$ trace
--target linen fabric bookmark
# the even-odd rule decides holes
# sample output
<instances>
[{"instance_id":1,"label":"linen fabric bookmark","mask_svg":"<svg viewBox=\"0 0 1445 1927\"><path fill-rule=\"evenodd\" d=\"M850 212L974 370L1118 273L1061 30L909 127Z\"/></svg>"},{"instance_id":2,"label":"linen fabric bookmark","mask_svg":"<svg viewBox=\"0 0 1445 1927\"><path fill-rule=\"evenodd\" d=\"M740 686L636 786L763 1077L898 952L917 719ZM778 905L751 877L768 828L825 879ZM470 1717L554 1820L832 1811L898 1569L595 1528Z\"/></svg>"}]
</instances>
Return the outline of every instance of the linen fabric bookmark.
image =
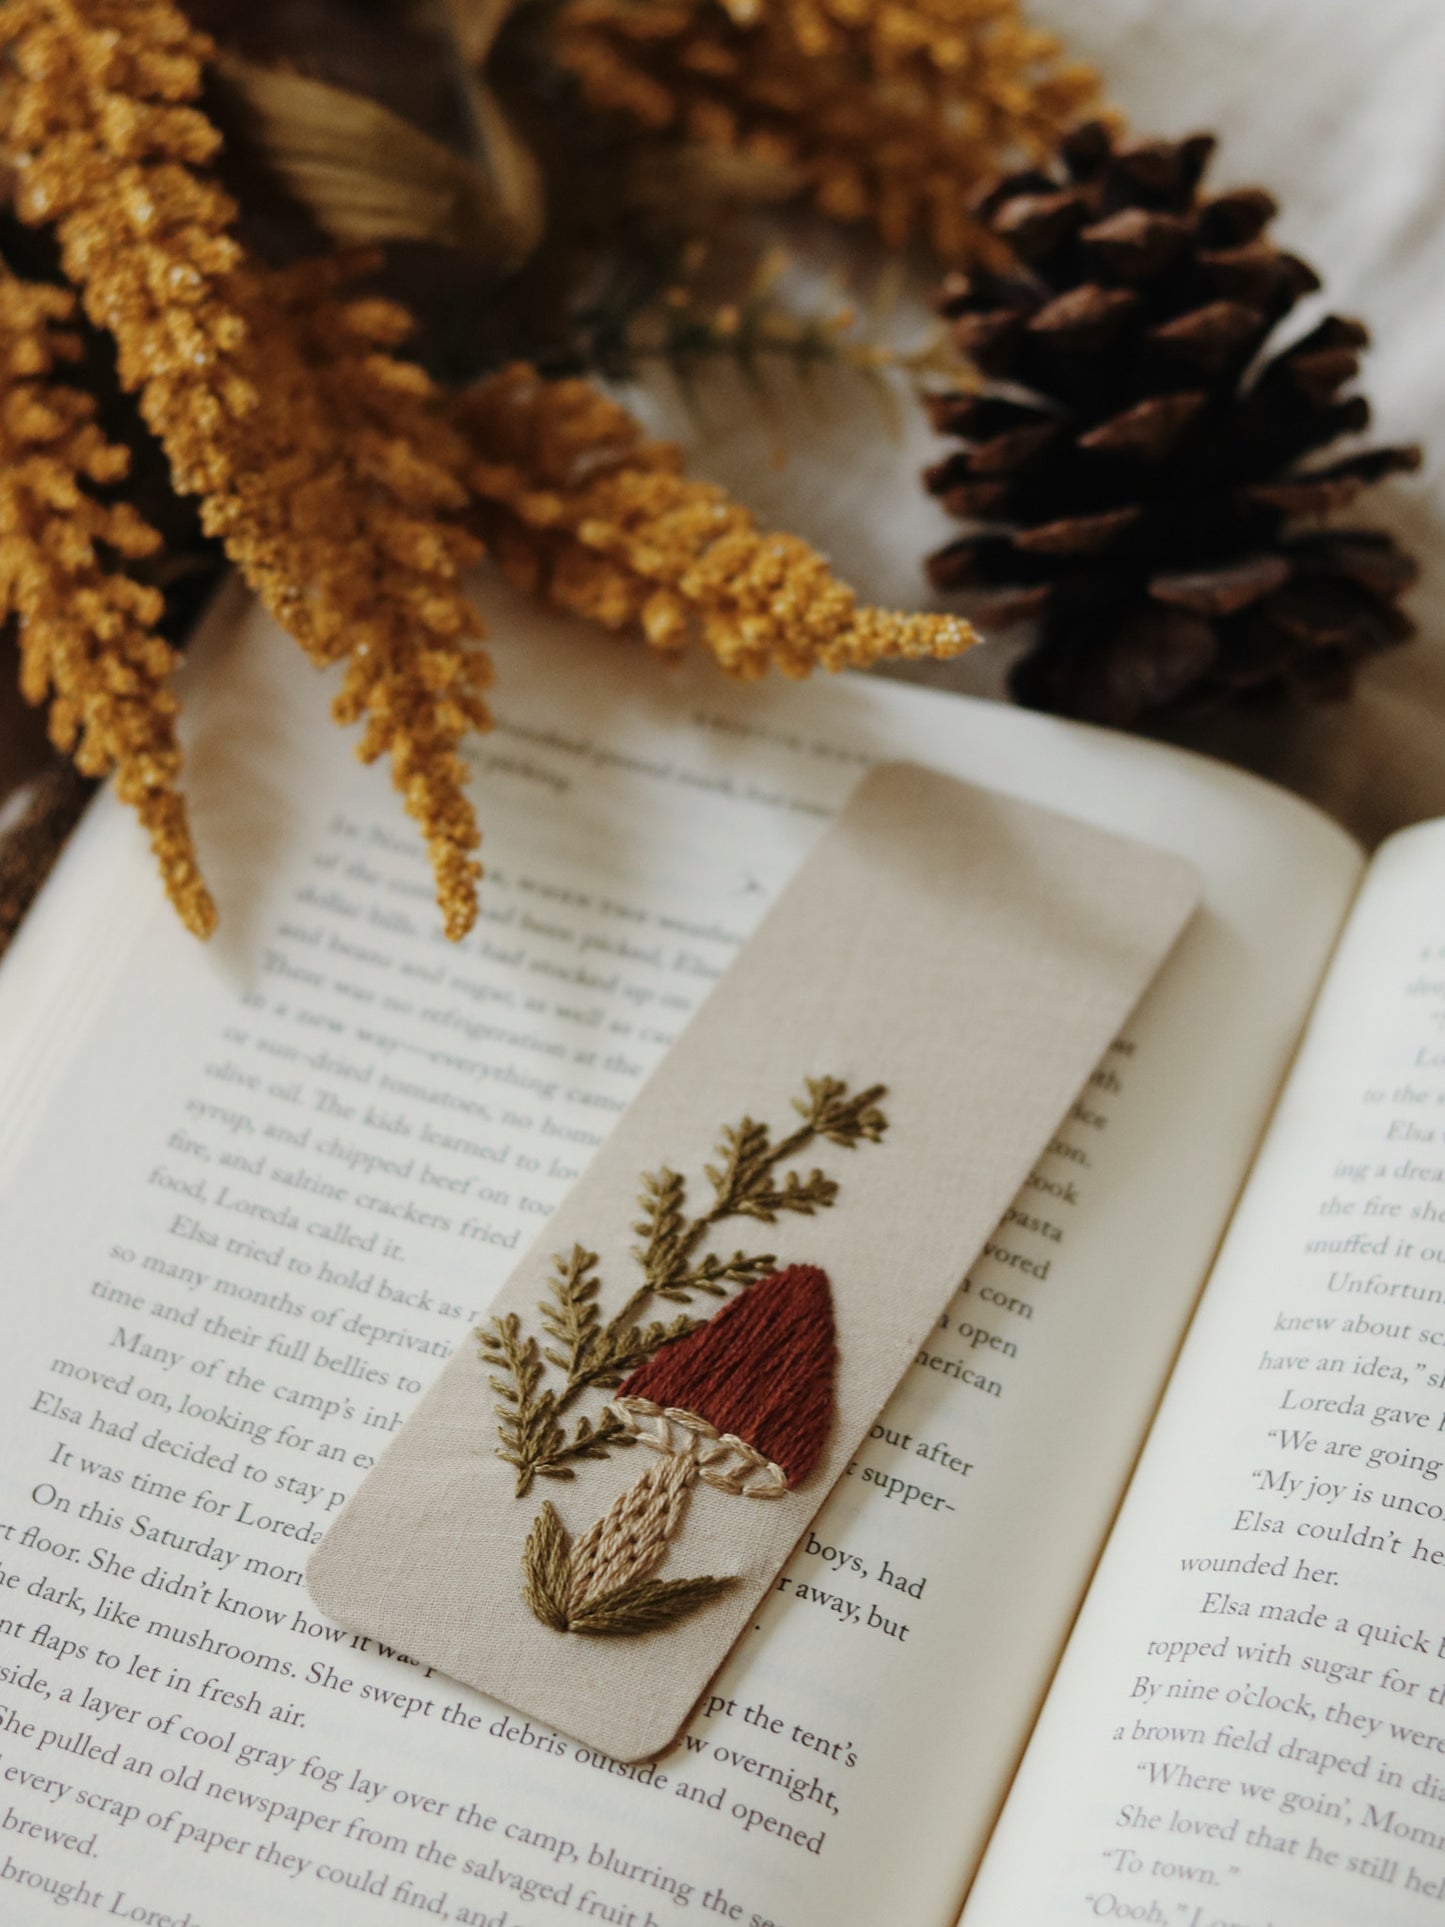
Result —
<instances>
[{"instance_id":1,"label":"linen fabric bookmark","mask_svg":"<svg viewBox=\"0 0 1445 1927\"><path fill-rule=\"evenodd\" d=\"M1195 908L1198 879L1183 860L920 768L899 764L874 769L807 859L508 1280L485 1326L455 1353L313 1555L306 1578L317 1605L336 1620L624 1761L648 1757L672 1742Z\"/></svg>"}]
</instances>

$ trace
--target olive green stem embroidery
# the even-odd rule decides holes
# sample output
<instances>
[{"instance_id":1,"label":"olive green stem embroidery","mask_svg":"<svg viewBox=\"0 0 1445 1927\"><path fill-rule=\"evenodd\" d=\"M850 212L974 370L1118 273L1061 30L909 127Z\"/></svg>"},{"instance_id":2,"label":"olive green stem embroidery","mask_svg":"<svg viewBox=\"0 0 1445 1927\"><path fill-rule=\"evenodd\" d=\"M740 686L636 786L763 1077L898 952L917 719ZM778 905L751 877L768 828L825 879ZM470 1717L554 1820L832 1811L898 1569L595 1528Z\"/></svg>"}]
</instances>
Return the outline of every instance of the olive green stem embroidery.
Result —
<instances>
[{"instance_id":1,"label":"olive green stem embroidery","mask_svg":"<svg viewBox=\"0 0 1445 1927\"><path fill-rule=\"evenodd\" d=\"M493 1319L476 1333L497 1401L498 1456L516 1468L516 1496L525 1496L536 1477L571 1479L578 1461L606 1457L614 1446L631 1445L632 1435L613 1411L563 1421L586 1391L614 1389L663 1345L696 1329L700 1320L684 1312L668 1320L642 1317L655 1300L689 1306L697 1294L721 1299L756 1282L774 1268L773 1254L722 1256L704 1249L712 1230L729 1219L746 1218L770 1225L783 1213L813 1214L834 1204L840 1186L820 1170L783 1169L820 1140L847 1149L880 1140L888 1122L877 1106L886 1089L878 1084L852 1094L841 1079L806 1079L805 1094L792 1102L803 1122L775 1142L768 1127L747 1117L723 1130L712 1163L703 1168L714 1195L705 1209L689 1216L686 1179L669 1168L643 1176L633 1255L643 1278L617 1313L604 1321L598 1302L602 1286L596 1254L579 1245L555 1259L547 1297L539 1307L546 1343L525 1332L514 1312Z\"/></svg>"},{"instance_id":2,"label":"olive green stem embroidery","mask_svg":"<svg viewBox=\"0 0 1445 1927\"><path fill-rule=\"evenodd\" d=\"M578 1583L573 1568L573 1550L560 1520L550 1502L544 1501L527 1540L523 1558L524 1596L535 1617L556 1631L601 1636L629 1636L669 1627L726 1591L735 1581L707 1576L672 1581L634 1580L602 1592Z\"/></svg>"}]
</instances>

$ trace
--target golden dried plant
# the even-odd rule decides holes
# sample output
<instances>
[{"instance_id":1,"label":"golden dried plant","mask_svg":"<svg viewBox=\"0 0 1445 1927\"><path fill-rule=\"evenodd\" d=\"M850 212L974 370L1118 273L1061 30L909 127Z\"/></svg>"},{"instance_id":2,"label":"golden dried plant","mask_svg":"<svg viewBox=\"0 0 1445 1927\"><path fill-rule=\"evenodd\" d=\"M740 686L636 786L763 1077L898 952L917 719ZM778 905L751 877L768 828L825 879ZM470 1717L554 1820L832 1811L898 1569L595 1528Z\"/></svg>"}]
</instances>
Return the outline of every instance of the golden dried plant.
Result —
<instances>
[{"instance_id":1,"label":"golden dried plant","mask_svg":"<svg viewBox=\"0 0 1445 1927\"><path fill-rule=\"evenodd\" d=\"M477 452L469 474L479 530L502 569L526 591L613 630L637 627L654 647L672 651L697 636L729 673L751 680L773 667L796 679L813 670L868 666L884 657L956 656L979 639L970 625L956 617L896 614L862 606L816 551L798 537L760 530L752 514L714 484L688 477L675 446L650 439L624 409L581 379L546 383L532 368L519 364L479 385L458 406L457 417Z\"/></svg>"},{"instance_id":2,"label":"golden dried plant","mask_svg":"<svg viewBox=\"0 0 1445 1927\"><path fill-rule=\"evenodd\" d=\"M63 380L63 370L81 354L78 341L63 325L73 315L74 299L66 290L0 275L0 620L17 620L21 692L33 705L48 702L51 738L85 776L116 775L118 795L135 810L149 836L168 894L187 927L203 939L215 928L215 909L197 867L185 807L176 787L182 759L175 735L176 703L167 685L176 657L156 628L164 609L162 595L102 559L146 557L160 547L160 537L127 503L102 500L95 492L125 478L130 457L101 434L92 397Z\"/></svg>"},{"instance_id":3,"label":"golden dried plant","mask_svg":"<svg viewBox=\"0 0 1445 1927\"><path fill-rule=\"evenodd\" d=\"M461 938L475 919L478 833L459 745L468 733L491 725L483 693L492 673L488 659L472 642L482 628L460 580L481 549L455 518L468 501L460 476L469 450L435 405L431 384L420 369L389 352L411 327L407 312L389 301L346 298L349 262L323 259L284 272L262 271L245 278L240 297L258 377L268 383L267 409L288 437L276 456L239 472L230 494L206 497L204 522L316 662L347 664L332 711L339 722L365 724L357 753L366 763L388 756L395 785L426 838L448 937Z\"/></svg>"},{"instance_id":4,"label":"golden dried plant","mask_svg":"<svg viewBox=\"0 0 1445 1927\"><path fill-rule=\"evenodd\" d=\"M955 262L995 249L986 230L970 213L971 192L1002 166L1051 153L1059 135L1095 105L1099 83L1090 67L1062 59L1058 41L1023 21L1016 0L892 0L888 5L860 6L853 0L568 0L557 19L556 50L592 107L619 112L636 123L794 170L822 212L837 220L872 223L892 248L921 235L945 261Z\"/></svg>"},{"instance_id":5,"label":"golden dried plant","mask_svg":"<svg viewBox=\"0 0 1445 1927\"><path fill-rule=\"evenodd\" d=\"M278 275L248 260L232 232L236 208L208 173L220 136L195 105L212 47L167 0L6 0L0 27L15 72L8 130L21 218L54 225L66 273L80 289L89 319L115 336L119 377L167 454L175 487L201 499L203 524L316 663L349 663L335 713L343 723L366 718L361 757L390 756L394 780L428 840L448 935L460 937L475 919L478 833L456 747L466 730L485 726L486 659L468 644L481 625L459 582L476 546L450 518L465 498L447 457L460 453L430 401L424 376L390 354L406 323L393 306L340 300L330 272Z\"/></svg>"},{"instance_id":6,"label":"golden dried plant","mask_svg":"<svg viewBox=\"0 0 1445 1927\"><path fill-rule=\"evenodd\" d=\"M489 539L503 568L550 601L614 629L635 626L659 649L698 637L734 675L866 666L884 656L954 655L977 638L957 617L896 615L865 607L802 539L766 532L720 488L685 476L677 450L649 439L623 410L583 382L545 382L529 366L510 368L452 407L397 350L411 323L403 308L351 291L366 263L339 257L278 271L252 259L236 235L237 208L212 172L221 136L197 104L214 47L169 0L7 0L0 13L5 151L17 213L51 229L90 322L114 337L118 377L165 453L175 490L198 499L201 523L317 665L345 665L334 715L363 727L358 753L368 762L383 757L428 843L447 935L460 938L475 919L478 835L458 746L490 720L482 693L491 673L461 576ZM194 928L211 923L174 794L174 707L162 684L172 657L154 632L160 600L121 573L105 592L131 610L127 734L113 732L123 791L144 808L174 895ZM102 768L104 731L74 707L77 666L107 657L99 603L71 601L82 627L66 659L52 649L43 678L58 691L54 727L85 768ZM154 542L137 517L85 493L93 535L122 557ZM137 789L140 745L149 744L145 793ZM43 679L33 641L26 688Z\"/></svg>"}]
</instances>

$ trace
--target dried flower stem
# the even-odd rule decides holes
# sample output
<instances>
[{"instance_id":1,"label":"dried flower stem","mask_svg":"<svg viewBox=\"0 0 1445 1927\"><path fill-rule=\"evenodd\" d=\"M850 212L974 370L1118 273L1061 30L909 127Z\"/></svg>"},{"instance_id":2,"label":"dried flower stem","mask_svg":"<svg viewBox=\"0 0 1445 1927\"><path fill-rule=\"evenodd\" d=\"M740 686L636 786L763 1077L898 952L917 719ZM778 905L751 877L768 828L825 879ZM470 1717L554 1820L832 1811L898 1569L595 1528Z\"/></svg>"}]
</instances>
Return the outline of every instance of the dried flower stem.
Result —
<instances>
[{"instance_id":1,"label":"dried flower stem","mask_svg":"<svg viewBox=\"0 0 1445 1927\"><path fill-rule=\"evenodd\" d=\"M462 451L431 409L425 377L387 352L404 333L404 316L389 304L339 302L331 269L276 276L248 262L231 231L236 209L208 173L220 136L194 104L212 47L167 0L6 0L0 31L16 72L9 127L22 218L55 225L65 271L82 291L87 315L116 338L121 385L138 394L143 417L166 451L176 489L202 498L202 519L268 606L318 663L349 662L336 716L368 722L359 754L391 757L394 779L429 843L448 935L459 938L474 919L478 834L455 748L468 729L485 727L486 659L466 645L481 629L458 579L476 544L446 519L465 499L449 460Z\"/></svg>"},{"instance_id":2,"label":"dried flower stem","mask_svg":"<svg viewBox=\"0 0 1445 1927\"><path fill-rule=\"evenodd\" d=\"M884 657L955 656L979 640L971 626L959 618L895 614L859 605L854 592L832 575L822 557L798 537L761 531L750 513L716 486L684 476L678 449L649 439L621 407L582 380L546 383L528 366L516 366L480 385L459 407L458 418L478 454L468 476L476 499L475 524L502 568L529 592L611 629L639 628L652 646L672 651L697 635L729 673L751 680L773 667L796 679L816 668L866 667Z\"/></svg>"},{"instance_id":3,"label":"dried flower stem","mask_svg":"<svg viewBox=\"0 0 1445 1927\"><path fill-rule=\"evenodd\" d=\"M106 441L96 423L93 399L59 378L59 371L80 358L79 342L62 327L75 308L69 292L0 274L0 619L18 618L22 695L36 705L49 701L50 737L86 777L116 773L118 795L136 811L149 836L168 894L187 927L204 939L215 928L215 911L196 864L184 804L176 788L182 758L175 736L176 703L167 686L176 657L156 628L165 608L160 593L103 562L102 553L136 559L156 551L161 539L127 504L103 502L93 489L125 477L128 453Z\"/></svg>"},{"instance_id":4,"label":"dried flower stem","mask_svg":"<svg viewBox=\"0 0 1445 1927\"><path fill-rule=\"evenodd\" d=\"M844 221L868 220L895 249L921 231L944 260L964 260L990 246L986 230L969 212L970 191L1003 163L1048 153L1060 132L1084 116L1097 95L1097 78L1088 67L1063 62L1057 41L1022 21L1015 0L900 0L886 6L861 7L841 0L566 0L557 25L557 54L579 79L590 105L622 113L637 123L797 172L823 213Z\"/></svg>"},{"instance_id":5,"label":"dried flower stem","mask_svg":"<svg viewBox=\"0 0 1445 1927\"><path fill-rule=\"evenodd\" d=\"M577 317L566 344L550 349L537 363L550 377L591 374L613 384L634 381L646 365L665 367L689 395L698 369L709 364L731 366L750 386L764 390L763 371L771 366L792 371L804 385L822 370L842 370L861 376L885 394L884 376L891 373L913 380L942 376L959 383L967 379L968 365L952 347L945 327L937 323L922 343L904 350L881 338L898 287L890 264L866 313L839 288L816 304L801 308L780 294L779 285L792 263L782 247L769 247L754 262L741 287L726 301L704 296L701 284L705 270L713 278L709 249L698 243L678 250L670 273L638 274L626 263Z\"/></svg>"},{"instance_id":6,"label":"dried flower stem","mask_svg":"<svg viewBox=\"0 0 1445 1927\"><path fill-rule=\"evenodd\" d=\"M475 919L478 833L458 746L469 732L490 727L483 691L492 677L487 656L468 644L481 626L459 582L480 546L452 519L467 501L459 476L467 448L434 407L431 386L420 370L386 352L411 326L405 311L381 300L346 300L343 283L355 264L330 261L257 277L245 299L250 344L269 385L268 407L289 423L300 450L285 463L296 478L278 502L275 471L258 462L254 484L206 507L206 525L212 533L235 532L226 545L317 663L346 662L345 676L332 710L340 723L365 722L357 754L366 762L389 756L395 785L426 836L448 937L461 938Z\"/></svg>"}]
</instances>

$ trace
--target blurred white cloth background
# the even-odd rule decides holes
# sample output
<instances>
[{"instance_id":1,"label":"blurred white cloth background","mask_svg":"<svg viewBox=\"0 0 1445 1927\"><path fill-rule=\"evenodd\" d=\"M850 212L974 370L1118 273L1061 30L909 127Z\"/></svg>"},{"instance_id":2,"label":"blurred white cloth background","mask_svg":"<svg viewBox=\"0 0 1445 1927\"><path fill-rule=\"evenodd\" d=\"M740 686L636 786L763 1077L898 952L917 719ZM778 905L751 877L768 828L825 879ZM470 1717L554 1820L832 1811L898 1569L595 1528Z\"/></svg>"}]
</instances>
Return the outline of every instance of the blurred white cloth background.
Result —
<instances>
[{"instance_id":1,"label":"blurred white cloth background","mask_svg":"<svg viewBox=\"0 0 1445 1927\"><path fill-rule=\"evenodd\" d=\"M1364 319L1375 337L1361 384L1375 405L1374 437L1425 444L1424 473L1383 484L1343 520L1389 527L1420 557L1425 573L1409 604L1421 627L1418 641L1366 667L1351 703L1197 722L1171 729L1171 738L1242 762L1312 797L1370 844L1402 825L1445 810L1445 0L1026 0L1026 10L1102 71L1106 92L1138 136L1212 130L1221 136L1209 186L1264 185L1281 204L1274 237L1310 260L1326 284L1292 329L1328 308ZM795 405L771 424L738 396L715 393L700 424L664 402L659 423L694 449L697 469L724 482L762 514L811 537L870 598L910 607L928 601L920 559L951 527L917 486L917 473L940 447L915 415L893 436L872 402L857 387L831 399L824 420ZM1007 637L957 664L924 669L922 678L979 693L996 693L1011 648Z\"/></svg>"}]
</instances>

